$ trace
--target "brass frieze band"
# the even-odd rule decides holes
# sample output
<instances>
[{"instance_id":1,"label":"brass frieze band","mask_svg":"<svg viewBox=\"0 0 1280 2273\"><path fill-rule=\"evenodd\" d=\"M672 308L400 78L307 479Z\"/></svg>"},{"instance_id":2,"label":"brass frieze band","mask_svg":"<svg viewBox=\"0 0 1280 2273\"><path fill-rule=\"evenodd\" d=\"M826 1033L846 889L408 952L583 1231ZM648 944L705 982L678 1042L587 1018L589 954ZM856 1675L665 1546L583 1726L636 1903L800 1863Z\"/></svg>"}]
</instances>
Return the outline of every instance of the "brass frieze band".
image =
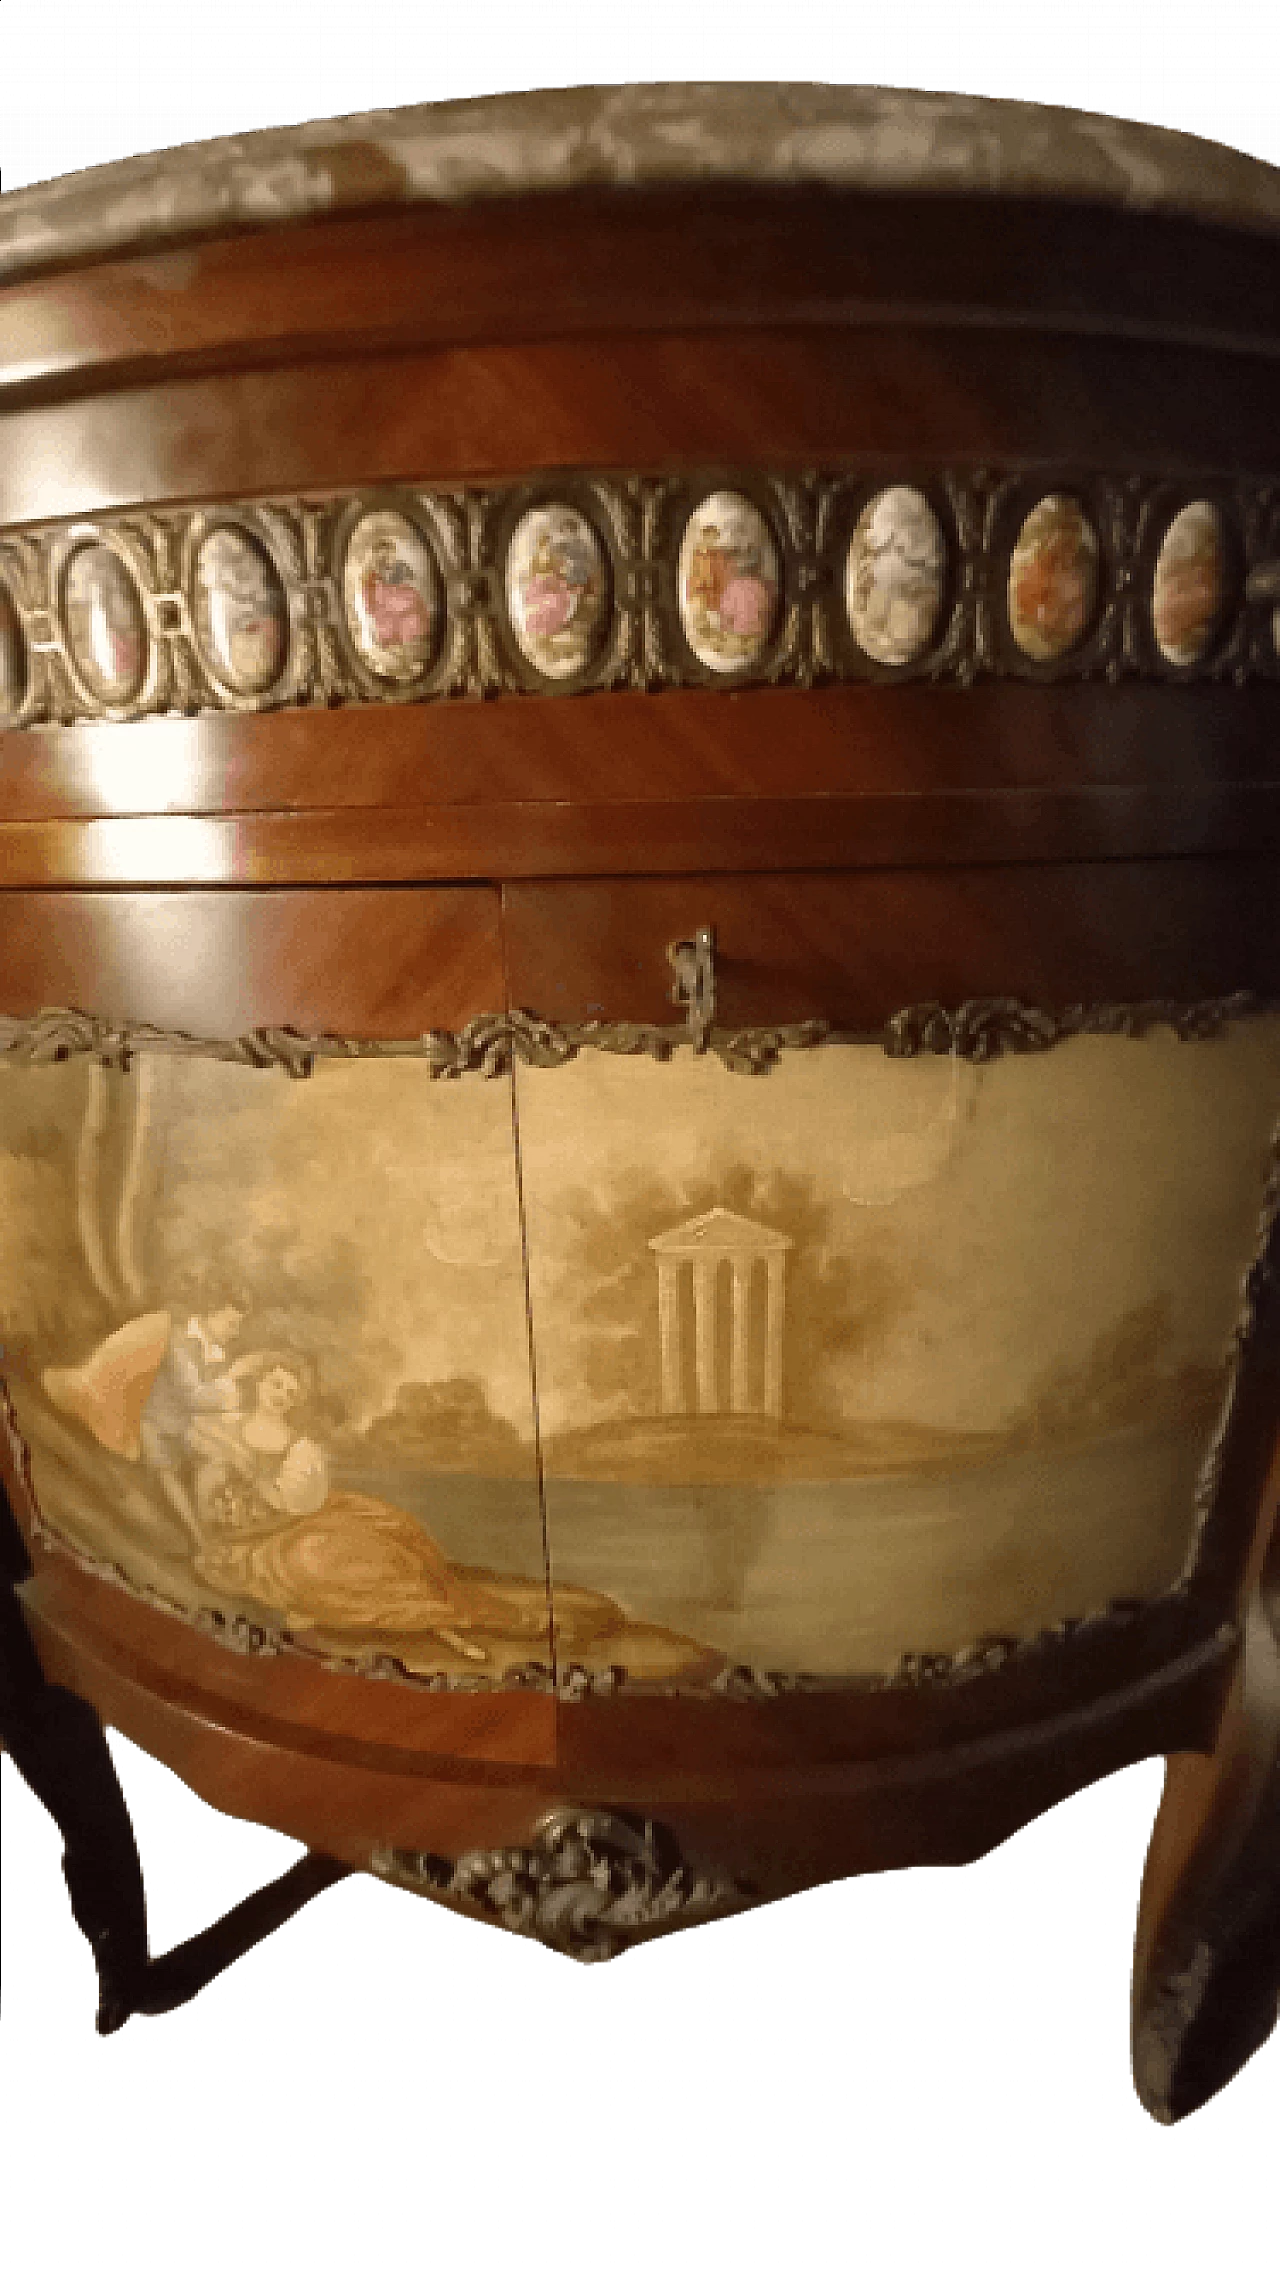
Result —
<instances>
[{"instance_id":1,"label":"brass frieze band","mask_svg":"<svg viewBox=\"0 0 1280 2273\"><path fill-rule=\"evenodd\" d=\"M905 680L968 685L980 678L1237 683L1280 676L1275 595L1280 540L1280 486L1241 479L979 469L782 473L728 467L691 475L563 472L494 488L402 487L117 514L0 532L0 727L491 696Z\"/></svg>"}]
</instances>

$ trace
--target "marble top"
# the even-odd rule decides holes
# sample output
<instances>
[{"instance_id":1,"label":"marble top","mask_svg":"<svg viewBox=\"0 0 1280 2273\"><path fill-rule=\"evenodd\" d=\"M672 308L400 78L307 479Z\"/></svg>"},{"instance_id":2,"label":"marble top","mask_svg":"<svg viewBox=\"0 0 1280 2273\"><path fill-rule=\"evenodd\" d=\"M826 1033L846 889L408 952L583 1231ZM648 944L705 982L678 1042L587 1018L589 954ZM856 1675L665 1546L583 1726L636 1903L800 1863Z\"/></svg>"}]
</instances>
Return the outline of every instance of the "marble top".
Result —
<instances>
[{"instance_id":1,"label":"marble top","mask_svg":"<svg viewBox=\"0 0 1280 2273\"><path fill-rule=\"evenodd\" d=\"M1266 233L1280 233L1280 169L1194 135L1059 108L951 94L809 84L668 84L567 89L445 102L249 133L128 159L0 196L0 284L43 267L129 250L161 248L194 236L267 227L304 217L392 206L547 193L588 186L635 187L729 181L1081 199L1114 207L1186 214Z\"/></svg>"}]
</instances>

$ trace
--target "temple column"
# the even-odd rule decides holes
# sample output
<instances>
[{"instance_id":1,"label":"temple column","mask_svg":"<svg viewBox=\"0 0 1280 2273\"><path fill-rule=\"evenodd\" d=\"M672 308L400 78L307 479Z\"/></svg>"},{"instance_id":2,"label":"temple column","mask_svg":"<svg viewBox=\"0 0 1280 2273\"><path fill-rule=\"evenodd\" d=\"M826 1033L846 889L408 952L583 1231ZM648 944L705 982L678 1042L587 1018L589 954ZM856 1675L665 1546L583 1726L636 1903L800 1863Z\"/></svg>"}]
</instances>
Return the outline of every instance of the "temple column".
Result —
<instances>
[{"instance_id":1,"label":"temple column","mask_svg":"<svg viewBox=\"0 0 1280 2273\"><path fill-rule=\"evenodd\" d=\"M782 1410L782 1365L784 1306L784 1253L772 1252L766 1256L767 1276L767 1302L765 1352L764 1410L771 1417L780 1419Z\"/></svg>"},{"instance_id":2,"label":"temple column","mask_svg":"<svg viewBox=\"0 0 1280 2273\"><path fill-rule=\"evenodd\" d=\"M693 1258L693 1276L696 1390L697 1410L701 1413L715 1413L718 1409L716 1370L716 1284L718 1256L698 1254Z\"/></svg>"},{"instance_id":3,"label":"temple column","mask_svg":"<svg viewBox=\"0 0 1280 2273\"><path fill-rule=\"evenodd\" d=\"M676 1414L684 1411L683 1356L680 1299L680 1264L678 1258L660 1254L658 1258L658 1292L660 1359L660 1397L662 1414Z\"/></svg>"},{"instance_id":4,"label":"temple column","mask_svg":"<svg viewBox=\"0 0 1280 2273\"><path fill-rule=\"evenodd\" d=\"M744 1254L734 1254L731 1259L732 1279L731 1408L734 1413L747 1413L751 1408L749 1374L749 1330L752 1257Z\"/></svg>"}]
</instances>

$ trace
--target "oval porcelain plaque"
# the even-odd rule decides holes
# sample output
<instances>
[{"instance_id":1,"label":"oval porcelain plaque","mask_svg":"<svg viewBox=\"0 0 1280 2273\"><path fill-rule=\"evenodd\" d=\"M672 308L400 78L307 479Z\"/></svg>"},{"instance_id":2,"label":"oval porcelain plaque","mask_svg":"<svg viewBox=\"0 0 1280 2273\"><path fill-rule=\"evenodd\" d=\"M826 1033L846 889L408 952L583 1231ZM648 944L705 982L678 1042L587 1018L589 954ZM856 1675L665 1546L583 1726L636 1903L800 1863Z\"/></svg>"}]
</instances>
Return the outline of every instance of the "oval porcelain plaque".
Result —
<instances>
[{"instance_id":1,"label":"oval porcelain plaque","mask_svg":"<svg viewBox=\"0 0 1280 2273\"><path fill-rule=\"evenodd\" d=\"M1033 661L1055 661L1070 652L1086 634L1094 615L1098 585L1098 541L1096 532L1076 498L1056 492L1041 499L1028 515L1019 532L1010 563L1008 582L1009 625L1018 648Z\"/></svg>"},{"instance_id":2,"label":"oval porcelain plaque","mask_svg":"<svg viewBox=\"0 0 1280 2273\"><path fill-rule=\"evenodd\" d=\"M0 724L16 715L22 703L26 688L26 655L22 629L10 589L0 580Z\"/></svg>"},{"instance_id":3,"label":"oval porcelain plaque","mask_svg":"<svg viewBox=\"0 0 1280 2273\"><path fill-rule=\"evenodd\" d=\"M126 706L137 696L146 675L147 631L141 599L128 567L110 547L100 543L88 543L75 552L68 563L63 582L64 637L70 659L90 692L107 707Z\"/></svg>"},{"instance_id":4,"label":"oval porcelain plaque","mask_svg":"<svg viewBox=\"0 0 1280 2273\"><path fill-rule=\"evenodd\" d=\"M379 509L363 515L352 530L343 563L342 580L344 609L352 641L366 666L381 678L402 683L414 682L429 668L435 655L440 617L440 579L428 542L404 513L390 509Z\"/></svg>"},{"instance_id":5,"label":"oval porcelain plaque","mask_svg":"<svg viewBox=\"0 0 1280 2273\"><path fill-rule=\"evenodd\" d=\"M1167 662L1184 667L1200 661L1212 643L1223 610L1226 576L1225 535L1221 512L1211 501L1199 500L1188 504L1175 516L1164 537L1156 563L1152 591L1152 620L1157 646Z\"/></svg>"},{"instance_id":6,"label":"oval porcelain plaque","mask_svg":"<svg viewBox=\"0 0 1280 2273\"><path fill-rule=\"evenodd\" d=\"M264 545L245 530L225 525L213 529L202 541L196 558L194 612L200 642L215 674L238 692L253 696L265 692L283 673L288 649L288 607L283 583Z\"/></svg>"},{"instance_id":7,"label":"oval porcelain plaque","mask_svg":"<svg viewBox=\"0 0 1280 2273\"><path fill-rule=\"evenodd\" d=\"M771 529L757 506L742 493L719 491L708 495L691 515L684 532L678 559L678 584L681 624L693 654L707 668L725 674L748 671L759 662L776 628L781 586L779 551Z\"/></svg>"},{"instance_id":8,"label":"oval porcelain plaque","mask_svg":"<svg viewBox=\"0 0 1280 2273\"><path fill-rule=\"evenodd\" d=\"M599 537L587 518L573 507L555 502L532 508L521 517L512 534L505 567L506 603L513 634L521 652L540 674L551 679L566 679L589 667L599 647L603 627L608 578L607 565Z\"/></svg>"},{"instance_id":9,"label":"oval porcelain plaque","mask_svg":"<svg viewBox=\"0 0 1280 2273\"><path fill-rule=\"evenodd\" d=\"M856 524L846 561L845 594L849 624L858 646L876 662L899 667L911 663L927 648L934 636L941 602L945 552L942 528L926 497L916 488L900 485L882 491L865 506Z\"/></svg>"}]
</instances>

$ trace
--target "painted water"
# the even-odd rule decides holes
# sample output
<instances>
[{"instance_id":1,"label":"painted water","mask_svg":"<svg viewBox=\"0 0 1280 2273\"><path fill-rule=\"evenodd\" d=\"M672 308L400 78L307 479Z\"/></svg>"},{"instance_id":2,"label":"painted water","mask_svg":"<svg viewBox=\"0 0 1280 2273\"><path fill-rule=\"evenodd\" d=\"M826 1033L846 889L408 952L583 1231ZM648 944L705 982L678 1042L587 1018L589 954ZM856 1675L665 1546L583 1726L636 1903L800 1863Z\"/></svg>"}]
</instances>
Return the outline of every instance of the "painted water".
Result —
<instances>
[{"instance_id":1,"label":"painted water","mask_svg":"<svg viewBox=\"0 0 1280 2273\"><path fill-rule=\"evenodd\" d=\"M673 1627L748 1663L811 1673L884 1670L906 1651L952 1651L986 1635L1027 1635L1081 1610L1081 1571L1088 1571L1099 1611L1118 1596L1156 1593L1176 1581L1191 1543L1193 1495L1207 1437L1203 1419L1182 1426L1132 1427L1077 1446L1022 1448L980 1465L940 1472L745 1485L549 1480L546 1497L553 1572L558 1583L606 1590L635 1618ZM467 1475L361 1471L342 1478L353 1488L395 1500L421 1518L451 1561L515 1573L527 1559L529 1484ZM1144 1540L1145 1569L1135 1570L1135 1541Z\"/></svg>"}]
</instances>

